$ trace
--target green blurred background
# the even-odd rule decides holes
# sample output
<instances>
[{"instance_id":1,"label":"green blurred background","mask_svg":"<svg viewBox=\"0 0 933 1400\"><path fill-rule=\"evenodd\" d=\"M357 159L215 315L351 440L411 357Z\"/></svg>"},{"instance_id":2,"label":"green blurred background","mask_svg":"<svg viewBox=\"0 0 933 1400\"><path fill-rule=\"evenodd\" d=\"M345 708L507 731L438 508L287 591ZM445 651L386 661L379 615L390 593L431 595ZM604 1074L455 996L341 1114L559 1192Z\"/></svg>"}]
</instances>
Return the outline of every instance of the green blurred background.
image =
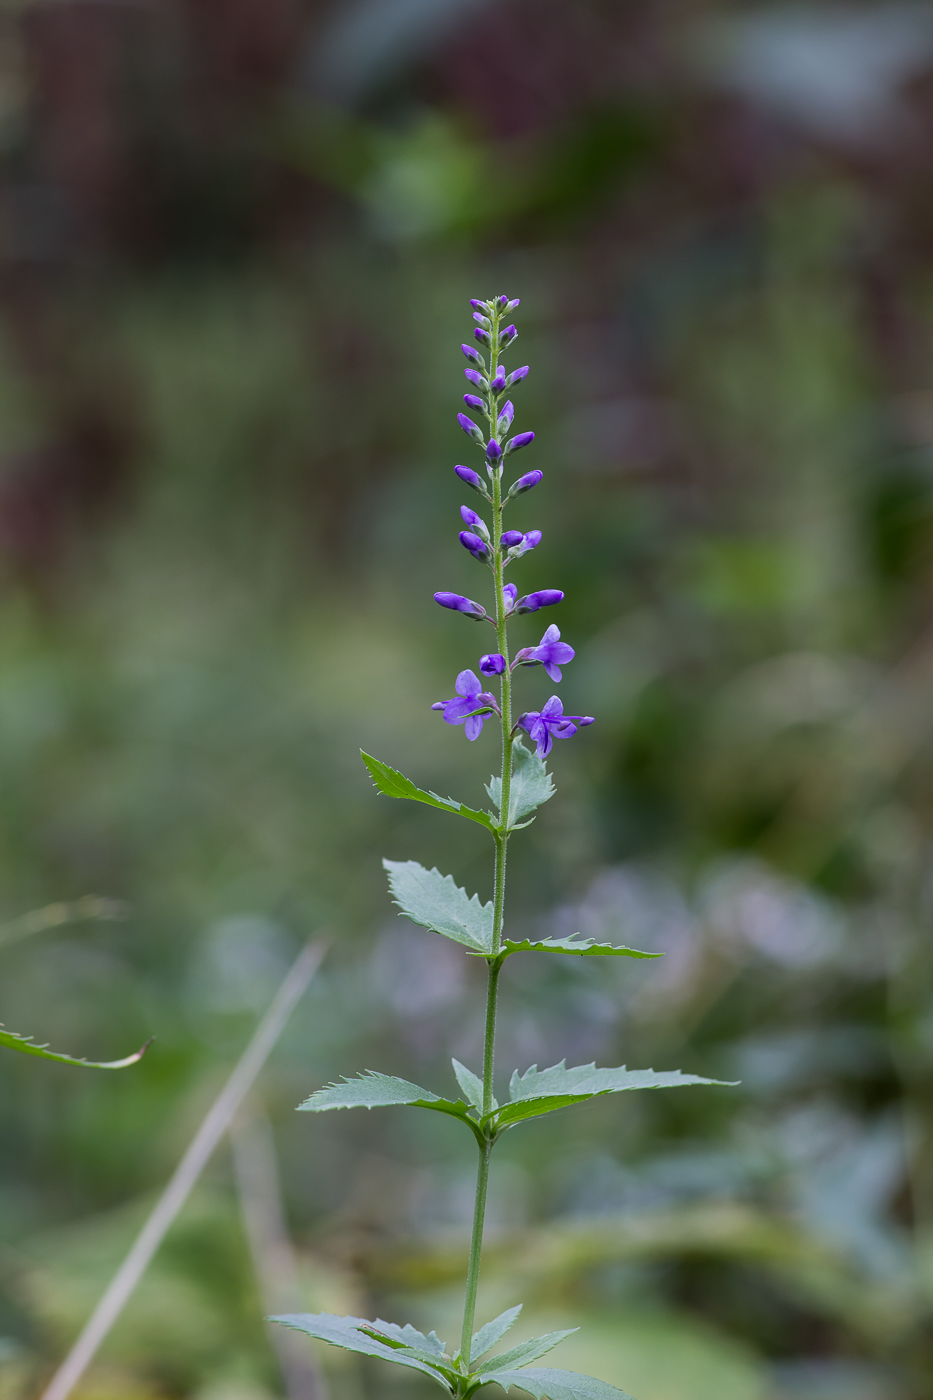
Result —
<instances>
[{"instance_id":1,"label":"green blurred background","mask_svg":"<svg viewBox=\"0 0 933 1400\"><path fill-rule=\"evenodd\" d=\"M378 859L421 859L489 897L490 853L482 830L376 796L357 755L360 745L427 785L478 804L496 752L490 731L474 746L429 713L486 639L430 600L438 587L475 593L484 576L455 541L464 494L451 469L471 451L455 425L471 296L521 296L517 418L547 479L519 512L546 540L515 572L519 586L566 589L557 621L578 652L561 689L567 707L599 722L552 756L559 794L514 846L511 929L609 937L668 955L652 965L515 957L504 973L500 1065L597 1060L741 1079L741 1087L601 1101L509 1134L497 1156L481 1314L526 1301L525 1331L581 1323L553 1364L593 1372L646 1400L928 1400L933 1390L933 983L930 946L933 834L933 13L927 4L768 6L661 0L7 0L0 26L0 920L89 894L123 902L126 912L0 943L0 1022L72 1053L110 1059L157 1035L144 1063L119 1075L89 1074L4 1053L0 1068L0 1398L32 1400L80 1327L299 947L326 924L334 946L261 1081L253 1111L268 1118L305 1307L410 1321L456 1335L474 1156L457 1125L404 1111L308 1118L292 1110L315 1086L369 1066L452 1090L449 1057L479 1061L483 969L393 914ZM223 1146L79 1393L83 1400L359 1400L420 1395L418 1383L331 1353L286 1385L269 1341L243 1218L244 1178ZM540 670L520 676L523 708L551 692ZM539 621L516 624L519 645L538 641ZM271 1172L252 1184L279 1205Z\"/></svg>"}]
</instances>

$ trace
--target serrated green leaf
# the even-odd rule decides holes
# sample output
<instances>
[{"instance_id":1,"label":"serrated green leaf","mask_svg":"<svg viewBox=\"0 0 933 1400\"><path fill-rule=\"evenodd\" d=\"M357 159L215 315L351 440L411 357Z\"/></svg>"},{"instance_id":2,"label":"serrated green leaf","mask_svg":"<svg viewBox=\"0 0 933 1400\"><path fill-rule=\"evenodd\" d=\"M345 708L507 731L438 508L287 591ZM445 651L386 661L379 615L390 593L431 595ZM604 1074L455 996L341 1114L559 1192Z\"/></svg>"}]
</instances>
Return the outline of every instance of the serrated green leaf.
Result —
<instances>
[{"instance_id":1,"label":"serrated green leaf","mask_svg":"<svg viewBox=\"0 0 933 1400\"><path fill-rule=\"evenodd\" d=\"M47 1046L35 1044L31 1037L25 1037L7 1031L0 1025L0 1046L12 1049L50 1061L81 1067L103 1069L121 1069L139 1062L152 1042L148 1041L137 1052L123 1059L111 1062L92 1062L88 1060L49 1050Z\"/></svg>"},{"instance_id":2,"label":"serrated green leaf","mask_svg":"<svg viewBox=\"0 0 933 1400\"><path fill-rule=\"evenodd\" d=\"M445 1344L440 1341L435 1332L425 1335L409 1324L401 1325L389 1323L377 1318L372 1324L364 1323L364 1330L398 1348L403 1348L431 1362L439 1361L450 1362L451 1358L446 1353Z\"/></svg>"},{"instance_id":3,"label":"serrated green leaf","mask_svg":"<svg viewBox=\"0 0 933 1400\"><path fill-rule=\"evenodd\" d=\"M395 1106L417 1106L435 1110L465 1119L470 1104L460 1101L450 1101L403 1079L365 1070L360 1076L327 1086L317 1091L299 1106L299 1111L317 1112L340 1108Z\"/></svg>"},{"instance_id":4,"label":"serrated green leaf","mask_svg":"<svg viewBox=\"0 0 933 1400\"><path fill-rule=\"evenodd\" d=\"M511 777L508 824L510 830L554 795L555 788L545 764L534 751L528 749L517 739L512 746L513 771ZM498 812L501 820L501 779L493 775L486 789Z\"/></svg>"},{"instance_id":5,"label":"serrated green leaf","mask_svg":"<svg viewBox=\"0 0 933 1400\"><path fill-rule=\"evenodd\" d=\"M404 1346L399 1347L378 1339L372 1334L377 1331L376 1325L366 1320L350 1316L344 1317L323 1313L317 1314L274 1316L270 1320L355 1353L375 1357L408 1367L430 1377L450 1393L451 1387L435 1365L423 1359Z\"/></svg>"},{"instance_id":6,"label":"serrated green leaf","mask_svg":"<svg viewBox=\"0 0 933 1400\"><path fill-rule=\"evenodd\" d=\"M486 1374L494 1371L515 1369L541 1357L558 1345L563 1339L579 1330L575 1327L547 1334L524 1342L481 1365L474 1374Z\"/></svg>"},{"instance_id":7,"label":"serrated green leaf","mask_svg":"<svg viewBox=\"0 0 933 1400\"><path fill-rule=\"evenodd\" d=\"M482 1384L494 1382L507 1391L513 1386L530 1394L537 1400L633 1400L630 1396L608 1383L579 1373L548 1368L530 1368L514 1371L504 1371L486 1376Z\"/></svg>"},{"instance_id":8,"label":"serrated green leaf","mask_svg":"<svg viewBox=\"0 0 933 1400\"><path fill-rule=\"evenodd\" d=\"M651 959L663 957L663 954L654 954L630 948L626 946L598 943L593 939L583 939L576 936L558 939L554 938L513 940L503 938L501 948L508 955L519 952L536 951L582 956L622 956L640 959Z\"/></svg>"},{"instance_id":9,"label":"serrated green leaf","mask_svg":"<svg viewBox=\"0 0 933 1400\"><path fill-rule=\"evenodd\" d=\"M399 862L384 860L383 865L388 872L391 891L403 914L416 923L466 946L473 952L489 955L492 948L493 903L481 904L478 895L470 897L455 883L452 876L442 876L436 867L429 871L415 861Z\"/></svg>"},{"instance_id":10,"label":"serrated green leaf","mask_svg":"<svg viewBox=\"0 0 933 1400\"><path fill-rule=\"evenodd\" d=\"M472 1339L470 1361L471 1365L481 1357L496 1344L515 1322L522 1310L523 1305L519 1304L504 1312L481 1328L474 1334Z\"/></svg>"},{"instance_id":11,"label":"serrated green leaf","mask_svg":"<svg viewBox=\"0 0 933 1400\"><path fill-rule=\"evenodd\" d=\"M521 1121L605 1094L638 1089L649 1089L695 1085L718 1085L726 1082L683 1074L679 1071L658 1072L651 1070L630 1071L625 1067L597 1069L594 1063L568 1069L562 1062L541 1072L534 1065L521 1077L515 1070L510 1085L511 1101L489 1116L497 1131Z\"/></svg>"},{"instance_id":12,"label":"serrated green leaf","mask_svg":"<svg viewBox=\"0 0 933 1400\"><path fill-rule=\"evenodd\" d=\"M483 1084L481 1079L456 1059L452 1059L452 1064L459 1086L471 1104L482 1114L483 1108ZM498 1103L493 1095L492 1101L494 1109L498 1107Z\"/></svg>"},{"instance_id":13,"label":"serrated green leaf","mask_svg":"<svg viewBox=\"0 0 933 1400\"><path fill-rule=\"evenodd\" d=\"M361 756L377 789L383 794L391 797L418 801L466 818L484 826L491 831L495 830L496 822L488 812L471 808L454 799L442 797L432 791L420 789L402 773L361 750Z\"/></svg>"}]
</instances>

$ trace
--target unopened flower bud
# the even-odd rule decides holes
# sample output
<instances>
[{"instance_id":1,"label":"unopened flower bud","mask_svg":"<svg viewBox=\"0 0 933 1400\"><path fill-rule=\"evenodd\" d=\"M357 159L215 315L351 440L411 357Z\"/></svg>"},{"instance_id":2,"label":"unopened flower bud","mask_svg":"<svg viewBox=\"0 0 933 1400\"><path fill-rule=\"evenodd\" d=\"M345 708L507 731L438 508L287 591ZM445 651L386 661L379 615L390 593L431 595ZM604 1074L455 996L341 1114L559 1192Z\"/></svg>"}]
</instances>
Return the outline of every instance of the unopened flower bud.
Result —
<instances>
[{"instance_id":1,"label":"unopened flower bud","mask_svg":"<svg viewBox=\"0 0 933 1400\"><path fill-rule=\"evenodd\" d=\"M510 490L506 499L512 498L529 490L538 484L543 478L543 472L536 469L526 473L514 482Z\"/></svg>"},{"instance_id":2,"label":"unopened flower bud","mask_svg":"<svg viewBox=\"0 0 933 1400\"><path fill-rule=\"evenodd\" d=\"M482 446L484 441L483 435L479 427L464 413L458 413L457 418L458 423L462 430L478 444Z\"/></svg>"},{"instance_id":3,"label":"unopened flower bud","mask_svg":"<svg viewBox=\"0 0 933 1400\"><path fill-rule=\"evenodd\" d=\"M503 407L497 421L497 430L501 438L507 432L511 425L514 414L514 407L511 401L507 401Z\"/></svg>"},{"instance_id":4,"label":"unopened flower bud","mask_svg":"<svg viewBox=\"0 0 933 1400\"><path fill-rule=\"evenodd\" d=\"M462 344L461 349L467 359L482 369L485 369L485 359L478 351L468 344Z\"/></svg>"},{"instance_id":5,"label":"unopened flower bud","mask_svg":"<svg viewBox=\"0 0 933 1400\"><path fill-rule=\"evenodd\" d=\"M443 607L457 611L467 616L478 620L486 617L486 611L481 605L464 596L449 592L437 592L433 595L436 602Z\"/></svg>"},{"instance_id":6,"label":"unopened flower bud","mask_svg":"<svg viewBox=\"0 0 933 1400\"><path fill-rule=\"evenodd\" d=\"M460 480L475 490L488 499L488 496L485 485L480 476L474 471L463 465L456 465L454 469Z\"/></svg>"},{"instance_id":7,"label":"unopened flower bud","mask_svg":"<svg viewBox=\"0 0 933 1400\"><path fill-rule=\"evenodd\" d=\"M553 589L538 590L516 601L515 608L516 613L527 613L536 611L542 607L556 604L562 601L565 595L562 591Z\"/></svg>"},{"instance_id":8,"label":"unopened flower bud","mask_svg":"<svg viewBox=\"0 0 933 1400\"><path fill-rule=\"evenodd\" d=\"M489 382L487 378L474 369L468 368L464 370L465 378L479 388L485 390L489 388Z\"/></svg>"},{"instance_id":9,"label":"unopened flower bud","mask_svg":"<svg viewBox=\"0 0 933 1400\"><path fill-rule=\"evenodd\" d=\"M503 594L504 610L506 615L511 614L515 607L517 592L517 585L509 583L503 586Z\"/></svg>"},{"instance_id":10,"label":"unopened flower bud","mask_svg":"<svg viewBox=\"0 0 933 1400\"><path fill-rule=\"evenodd\" d=\"M510 453L520 449L528 445L533 441L535 436L534 432L529 431L517 435L508 442L505 449L505 453Z\"/></svg>"},{"instance_id":11,"label":"unopened flower bud","mask_svg":"<svg viewBox=\"0 0 933 1400\"><path fill-rule=\"evenodd\" d=\"M508 302L504 309L505 311L509 312L517 308L520 304L520 299L516 298Z\"/></svg>"},{"instance_id":12,"label":"unopened flower bud","mask_svg":"<svg viewBox=\"0 0 933 1400\"><path fill-rule=\"evenodd\" d=\"M492 464L498 463L503 455L501 447L495 438L491 438L486 446L486 451L487 461Z\"/></svg>"},{"instance_id":13,"label":"unopened flower bud","mask_svg":"<svg viewBox=\"0 0 933 1400\"><path fill-rule=\"evenodd\" d=\"M479 536L468 531L460 531L459 536L461 544L476 558L480 560L486 560L490 554L487 545Z\"/></svg>"},{"instance_id":14,"label":"unopened flower bud","mask_svg":"<svg viewBox=\"0 0 933 1400\"><path fill-rule=\"evenodd\" d=\"M485 675L490 677L502 674L506 668L506 662L504 657L500 654L486 654L480 658L479 665L480 671Z\"/></svg>"},{"instance_id":15,"label":"unopened flower bud","mask_svg":"<svg viewBox=\"0 0 933 1400\"><path fill-rule=\"evenodd\" d=\"M529 366L526 365L515 370L506 377L504 387L509 388L525 379L529 372Z\"/></svg>"},{"instance_id":16,"label":"unopened flower bud","mask_svg":"<svg viewBox=\"0 0 933 1400\"><path fill-rule=\"evenodd\" d=\"M509 549L522 543L524 536L523 532L514 530L504 531L500 537L500 545L505 549Z\"/></svg>"},{"instance_id":17,"label":"unopened flower bud","mask_svg":"<svg viewBox=\"0 0 933 1400\"><path fill-rule=\"evenodd\" d=\"M500 348L505 348L517 338L518 333L514 323L500 332L499 341Z\"/></svg>"},{"instance_id":18,"label":"unopened flower bud","mask_svg":"<svg viewBox=\"0 0 933 1400\"><path fill-rule=\"evenodd\" d=\"M464 401L468 407L478 411L483 411L485 408L485 403L483 399L475 395L469 393L464 395Z\"/></svg>"},{"instance_id":19,"label":"unopened flower bud","mask_svg":"<svg viewBox=\"0 0 933 1400\"><path fill-rule=\"evenodd\" d=\"M508 298L504 295L500 295L497 299L498 305L500 310L504 310L508 304Z\"/></svg>"},{"instance_id":20,"label":"unopened flower bud","mask_svg":"<svg viewBox=\"0 0 933 1400\"><path fill-rule=\"evenodd\" d=\"M491 346L491 338L488 331L477 326L474 329L474 337L481 343L487 346Z\"/></svg>"},{"instance_id":21,"label":"unopened flower bud","mask_svg":"<svg viewBox=\"0 0 933 1400\"><path fill-rule=\"evenodd\" d=\"M489 542L489 532L485 523L475 511L463 505L460 509L462 521L468 526L483 540Z\"/></svg>"},{"instance_id":22,"label":"unopened flower bud","mask_svg":"<svg viewBox=\"0 0 933 1400\"><path fill-rule=\"evenodd\" d=\"M470 299L470 306L476 311L483 311L487 309L487 304L478 299Z\"/></svg>"},{"instance_id":23,"label":"unopened flower bud","mask_svg":"<svg viewBox=\"0 0 933 1400\"><path fill-rule=\"evenodd\" d=\"M525 533L520 550L518 552L519 555L526 553L535 548L541 541L543 533L539 530L535 530Z\"/></svg>"},{"instance_id":24,"label":"unopened flower bud","mask_svg":"<svg viewBox=\"0 0 933 1400\"><path fill-rule=\"evenodd\" d=\"M478 324L488 330L490 329L491 323L487 316L483 315L480 311L474 311L473 319L478 322Z\"/></svg>"}]
</instances>

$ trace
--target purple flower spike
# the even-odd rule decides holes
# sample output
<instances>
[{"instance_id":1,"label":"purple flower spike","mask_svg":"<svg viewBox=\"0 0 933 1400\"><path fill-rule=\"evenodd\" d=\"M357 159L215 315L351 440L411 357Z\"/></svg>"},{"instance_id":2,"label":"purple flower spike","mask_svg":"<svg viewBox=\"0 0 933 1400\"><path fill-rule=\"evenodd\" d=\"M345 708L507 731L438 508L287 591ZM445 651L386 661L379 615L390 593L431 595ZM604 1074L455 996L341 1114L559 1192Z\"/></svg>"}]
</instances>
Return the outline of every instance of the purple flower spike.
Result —
<instances>
[{"instance_id":1,"label":"purple flower spike","mask_svg":"<svg viewBox=\"0 0 933 1400\"><path fill-rule=\"evenodd\" d=\"M504 387L508 388L523 381L527 376L529 372L529 366L526 365L510 373L506 378Z\"/></svg>"},{"instance_id":2,"label":"purple flower spike","mask_svg":"<svg viewBox=\"0 0 933 1400\"><path fill-rule=\"evenodd\" d=\"M442 710L444 721L452 725L464 723L466 736L471 742L478 738L482 730L484 719L491 713L499 713L498 705L494 696L490 693L482 691L480 679L471 671L465 670L458 675L455 684L456 695L446 702L437 702L431 706L432 710Z\"/></svg>"},{"instance_id":3,"label":"purple flower spike","mask_svg":"<svg viewBox=\"0 0 933 1400\"><path fill-rule=\"evenodd\" d=\"M504 549L508 549L523 542L524 536L521 531L510 530L503 533L500 537L500 544Z\"/></svg>"},{"instance_id":4,"label":"purple flower spike","mask_svg":"<svg viewBox=\"0 0 933 1400\"><path fill-rule=\"evenodd\" d=\"M501 411L497 423L497 430L501 438L507 432L511 425L514 414L514 407L511 401L507 401Z\"/></svg>"},{"instance_id":5,"label":"purple flower spike","mask_svg":"<svg viewBox=\"0 0 933 1400\"><path fill-rule=\"evenodd\" d=\"M533 441L535 436L534 432L529 431L517 435L509 441L505 449L506 453L510 453L520 449L528 445Z\"/></svg>"},{"instance_id":6,"label":"purple flower spike","mask_svg":"<svg viewBox=\"0 0 933 1400\"><path fill-rule=\"evenodd\" d=\"M562 591L553 589L546 589L537 591L517 600L514 611L521 614L536 611L542 607L556 604L562 601L565 595Z\"/></svg>"},{"instance_id":7,"label":"purple flower spike","mask_svg":"<svg viewBox=\"0 0 933 1400\"><path fill-rule=\"evenodd\" d=\"M468 360L482 369L485 368L485 361L478 351L468 344L462 344L461 349Z\"/></svg>"},{"instance_id":8,"label":"purple flower spike","mask_svg":"<svg viewBox=\"0 0 933 1400\"><path fill-rule=\"evenodd\" d=\"M483 435L479 427L465 414L461 412L457 416L457 421L462 430L478 444L483 446Z\"/></svg>"},{"instance_id":9,"label":"purple flower spike","mask_svg":"<svg viewBox=\"0 0 933 1400\"><path fill-rule=\"evenodd\" d=\"M508 584L503 586L503 590L505 609L505 614L508 615L514 610L517 596L517 586L513 584Z\"/></svg>"},{"instance_id":10,"label":"purple flower spike","mask_svg":"<svg viewBox=\"0 0 933 1400\"><path fill-rule=\"evenodd\" d=\"M481 561L485 561L489 555L487 544L477 535L467 531L460 531L459 536L461 544L476 558Z\"/></svg>"},{"instance_id":11,"label":"purple flower spike","mask_svg":"<svg viewBox=\"0 0 933 1400\"><path fill-rule=\"evenodd\" d=\"M499 462L502 456L502 450L495 438L491 438L488 443L486 449L486 454L488 462L495 464Z\"/></svg>"},{"instance_id":12,"label":"purple flower spike","mask_svg":"<svg viewBox=\"0 0 933 1400\"><path fill-rule=\"evenodd\" d=\"M474 327L474 338L486 346L491 346L491 338L489 332L484 329L479 327Z\"/></svg>"},{"instance_id":13,"label":"purple flower spike","mask_svg":"<svg viewBox=\"0 0 933 1400\"><path fill-rule=\"evenodd\" d=\"M475 472L463 465L456 465L454 469L460 480L479 492L482 496L487 496L485 486L479 475Z\"/></svg>"},{"instance_id":14,"label":"purple flower spike","mask_svg":"<svg viewBox=\"0 0 933 1400\"><path fill-rule=\"evenodd\" d=\"M496 369L494 376L490 384L492 391L496 393L501 393L506 388L507 382L504 367L500 365Z\"/></svg>"},{"instance_id":15,"label":"purple flower spike","mask_svg":"<svg viewBox=\"0 0 933 1400\"><path fill-rule=\"evenodd\" d=\"M545 758L552 748L554 738L568 738L573 736L577 730L594 722L593 716L564 716L562 703L558 696L552 696L545 704L540 712L529 712L520 716L517 725L525 730L536 744L538 758Z\"/></svg>"},{"instance_id":16,"label":"purple flower spike","mask_svg":"<svg viewBox=\"0 0 933 1400\"><path fill-rule=\"evenodd\" d=\"M539 644L535 647L522 649L515 658L513 665L532 665L541 664L552 681L559 683L562 678L561 666L570 662L575 656L574 649L560 640L560 632L556 625L552 624L548 627Z\"/></svg>"},{"instance_id":17,"label":"purple flower spike","mask_svg":"<svg viewBox=\"0 0 933 1400\"><path fill-rule=\"evenodd\" d=\"M489 383L487 379L476 370L468 368L464 370L465 378L477 387L484 390L489 387Z\"/></svg>"},{"instance_id":18,"label":"purple flower spike","mask_svg":"<svg viewBox=\"0 0 933 1400\"><path fill-rule=\"evenodd\" d=\"M506 662L504 657L500 654L486 654L480 658L479 667L481 672L486 676L490 677L502 674L506 668Z\"/></svg>"},{"instance_id":19,"label":"purple flower spike","mask_svg":"<svg viewBox=\"0 0 933 1400\"><path fill-rule=\"evenodd\" d=\"M464 596L449 592L437 592L433 595L435 601L443 607L460 612L469 617L482 620L486 615L486 611L481 605Z\"/></svg>"},{"instance_id":20,"label":"purple flower spike","mask_svg":"<svg viewBox=\"0 0 933 1400\"><path fill-rule=\"evenodd\" d=\"M514 324L507 327L500 334L499 340L500 348L505 348L517 338L518 333Z\"/></svg>"},{"instance_id":21,"label":"purple flower spike","mask_svg":"<svg viewBox=\"0 0 933 1400\"><path fill-rule=\"evenodd\" d=\"M508 494L510 498L518 495L531 489L538 484L543 478L543 472L537 469L526 473L513 484Z\"/></svg>"},{"instance_id":22,"label":"purple flower spike","mask_svg":"<svg viewBox=\"0 0 933 1400\"><path fill-rule=\"evenodd\" d=\"M486 407L483 399L475 395L467 393L463 397L467 406L477 411L483 411Z\"/></svg>"}]
</instances>

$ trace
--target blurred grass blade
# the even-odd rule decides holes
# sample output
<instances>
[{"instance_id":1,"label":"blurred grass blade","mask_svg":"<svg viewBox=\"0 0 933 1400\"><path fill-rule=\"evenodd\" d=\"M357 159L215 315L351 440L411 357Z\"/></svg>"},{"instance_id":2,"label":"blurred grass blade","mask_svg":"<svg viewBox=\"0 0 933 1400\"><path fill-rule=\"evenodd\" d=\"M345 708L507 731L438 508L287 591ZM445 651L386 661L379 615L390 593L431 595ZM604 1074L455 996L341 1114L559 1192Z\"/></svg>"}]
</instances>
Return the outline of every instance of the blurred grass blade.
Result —
<instances>
[{"instance_id":1,"label":"blurred grass blade","mask_svg":"<svg viewBox=\"0 0 933 1400\"><path fill-rule=\"evenodd\" d=\"M133 1292L213 1152L235 1116L276 1043L293 1010L317 970L328 946L324 940L308 944L286 975L271 1004L235 1068L207 1114L164 1191L77 1340L43 1394L40 1400L65 1400L78 1383Z\"/></svg>"},{"instance_id":2,"label":"blurred grass blade","mask_svg":"<svg viewBox=\"0 0 933 1400\"><path fill-rule=\"evenodd\" d=\"M121 920L128 916L129 906L118 900L89 895L70 902L57 902L28 912L12 920L0 924L0 948L51 928L74 923L92 920Z\"/></svg>"}]
</instances>

